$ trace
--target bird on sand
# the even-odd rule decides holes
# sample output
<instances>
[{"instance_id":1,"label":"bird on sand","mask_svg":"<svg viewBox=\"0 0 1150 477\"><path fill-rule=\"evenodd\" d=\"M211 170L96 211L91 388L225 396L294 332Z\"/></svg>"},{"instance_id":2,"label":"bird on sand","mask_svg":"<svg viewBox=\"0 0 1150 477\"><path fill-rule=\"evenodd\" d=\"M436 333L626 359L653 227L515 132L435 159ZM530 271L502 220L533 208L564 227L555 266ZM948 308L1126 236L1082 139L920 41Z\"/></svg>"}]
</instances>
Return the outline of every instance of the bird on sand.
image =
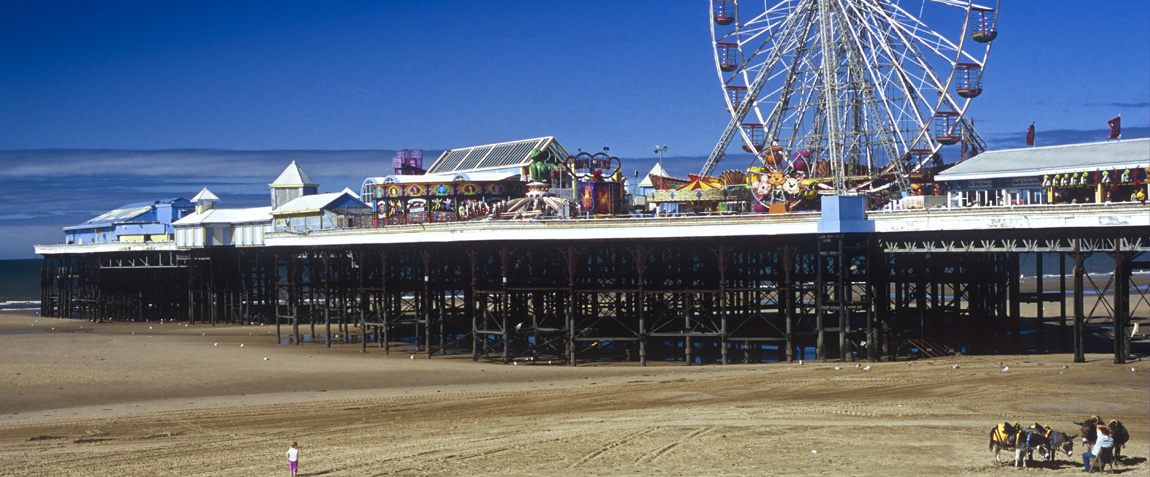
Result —
<instances>
[{"instance_id":1,"label":"bird on sand","mask_svg":"<svg viewBox=\"0 0 1150 477\"><path fill-rule=\"evenodd\" d=\"M1008 371L1009 370L1009 366L1004 367L1001 371L1002 372L1004 373Z\"/></svg>"},{"instance_id":2,"label":"bird on sand","mask_svg":"<svg viewBox=\"0 0 1150 477\"><path fill-rule=\"evenodd\" d=\"M862 368L864 371L869 371L870 367L869 365Z\"/></svg>"}]
</instances>

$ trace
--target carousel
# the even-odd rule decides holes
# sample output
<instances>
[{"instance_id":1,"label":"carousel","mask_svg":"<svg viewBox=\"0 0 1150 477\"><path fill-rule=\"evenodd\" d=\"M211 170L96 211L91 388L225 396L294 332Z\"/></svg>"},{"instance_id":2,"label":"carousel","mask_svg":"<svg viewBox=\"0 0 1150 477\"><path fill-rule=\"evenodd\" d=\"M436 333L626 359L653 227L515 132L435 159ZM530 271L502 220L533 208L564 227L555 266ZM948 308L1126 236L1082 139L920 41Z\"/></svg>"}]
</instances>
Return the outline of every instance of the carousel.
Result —
<instances>
[{"instance_id":1,"label":"carousel","mask_svg":"<svg viewBox=\"0 0 1150 477\"><path fill-rule=\"evenodd\" d=\"M648 190L646 199L648 204L655 204L657 214L700 214L746 212L753 197L752 190L748 185L748 177L744 172L731 170L725 172L718 177L710 177L690 175L685 183L680 185L680 180L669 178L656 182L665 187Z\"/></svg>"}]
</instances>

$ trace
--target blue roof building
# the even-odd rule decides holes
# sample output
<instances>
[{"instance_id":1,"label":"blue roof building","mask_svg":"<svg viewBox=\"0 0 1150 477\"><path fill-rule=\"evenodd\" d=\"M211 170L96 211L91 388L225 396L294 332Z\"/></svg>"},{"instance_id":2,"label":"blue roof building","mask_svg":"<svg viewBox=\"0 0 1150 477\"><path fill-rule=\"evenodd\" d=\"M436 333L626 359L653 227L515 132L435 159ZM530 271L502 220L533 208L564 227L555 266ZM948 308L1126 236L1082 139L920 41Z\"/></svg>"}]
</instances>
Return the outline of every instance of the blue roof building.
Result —
<instances>
[{"instance_id":1,"label":"blue roof building","mask_svg":"<svg viewBox=\"0 0 1150 477\"><path fill-rule=\"evenodd\" d=\"M172 241L174 237L173 222L193 212L195 206L185 198L171 198L149 202L142 202L127 204L93 218L81 224L63 228L67 243L74 244L129 242L151 242Z\"/></svg>"}]
</instances>

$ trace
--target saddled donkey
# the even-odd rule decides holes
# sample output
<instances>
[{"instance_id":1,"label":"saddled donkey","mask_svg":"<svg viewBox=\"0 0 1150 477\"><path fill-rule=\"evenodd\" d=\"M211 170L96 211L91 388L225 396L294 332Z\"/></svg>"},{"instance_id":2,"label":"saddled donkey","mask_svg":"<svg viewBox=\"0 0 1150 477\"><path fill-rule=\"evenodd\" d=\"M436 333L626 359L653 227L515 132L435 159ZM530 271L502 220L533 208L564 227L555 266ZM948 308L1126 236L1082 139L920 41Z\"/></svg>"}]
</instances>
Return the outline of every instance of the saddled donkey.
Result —
<instances>
[{"instance_id":1,"label":"saddled donkey","mask_svg":"<svg viewBox=\"0 0 1150 477\"><path fill-rule=\"evenodd\" d=\"M1040 429L1024 429L1017 436L1015 448L1015 467L1028 467L1027 463L1032 459L1032 452L1037 450L1040 456L1048 460L1050 459L1052 454L1049 442L1044 434L1044 430Z\"/></svg>"},{"instance_id":2,"label":"saddled donkey","mask_svg":"<svg viewBox=\"0 0 1150 477\"><path fill-rule=\"evenodd\" d=\"M1113 451L1113 458L1115 462L1118 462L1121 456L1121 451L1122 449L1129 439L1129 433L1127 429L1119 420L1111 419L1108 424L1111 430L1111 436L1114 440Z\"/></svg>"},{"instance_id":3,"label":"saddled donkey","mask_svg":"<svg viewBox=\"0 0 1150 477\"><path fill-rule=\"evenodd\" d=\"M1000 452L1003 450L1010 451L1014 451L1017 437L1018 435L1017 426L1012 426L1007 423L997 425L991 429L990 434L989 448L994 454L995 463L1001 465Z\"/></svg>"},{"instance_id":4,"label":"saddled donkey","mask_svg":"<svg viewBox=\"0 0 1150 477\"><path fill-rule=\"evenodd\" d=\"M1103 424L1102 420L1097 416L1092 416L1080 423L1074 423L1082 428L1081 429L1083 444L1087 450L1092 449L1097 439L1097 426Z\"/></svg>"},{"instance_id":5,"label":"saddled donkey","mask_svg":"<svg viewBox=\"0 0 1150 477\"><path fill-rule=\"evenodd\" d=\"M1069 457L1073 456L1073 441L1078 435L1070 436L1062 432L1056 431L1048 427L1046 433L1046 437L1049 450L1043 455L1048 455L1047 460L1053 460L1056 453L1060 451L1064 453Z\"/></svg>"}]
</instances>

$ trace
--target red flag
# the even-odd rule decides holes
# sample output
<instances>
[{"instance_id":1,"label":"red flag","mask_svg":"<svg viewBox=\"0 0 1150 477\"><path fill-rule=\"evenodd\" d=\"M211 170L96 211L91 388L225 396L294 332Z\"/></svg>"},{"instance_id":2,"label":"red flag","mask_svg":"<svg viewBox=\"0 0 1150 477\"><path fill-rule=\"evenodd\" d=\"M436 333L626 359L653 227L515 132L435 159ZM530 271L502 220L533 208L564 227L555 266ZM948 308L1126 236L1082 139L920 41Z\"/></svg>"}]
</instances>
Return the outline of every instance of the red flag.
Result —
<instances>
[{"instance_id":1,"label":"red flag","mask_svg":"<svg viewBox=\"0 0 1150 477\"><path fill-rule=\"evenodd\" d=\"M1034 146L1035 134L1035 127L1033 123L1027 128L1026 139L1026 145L1030 146Z\"/></svg>"},{"instance_id":2,"label":"red flag","mask_svg":"<svg viewBox=\"0 0 1150 477\"><path fill-rule=\"evenodd\" d=\"M1110 128L1110 134L1109 139L1119 139L1121 134L1121 118L1120 116L1107 121Z\"/></svg>"}]
</instances>

